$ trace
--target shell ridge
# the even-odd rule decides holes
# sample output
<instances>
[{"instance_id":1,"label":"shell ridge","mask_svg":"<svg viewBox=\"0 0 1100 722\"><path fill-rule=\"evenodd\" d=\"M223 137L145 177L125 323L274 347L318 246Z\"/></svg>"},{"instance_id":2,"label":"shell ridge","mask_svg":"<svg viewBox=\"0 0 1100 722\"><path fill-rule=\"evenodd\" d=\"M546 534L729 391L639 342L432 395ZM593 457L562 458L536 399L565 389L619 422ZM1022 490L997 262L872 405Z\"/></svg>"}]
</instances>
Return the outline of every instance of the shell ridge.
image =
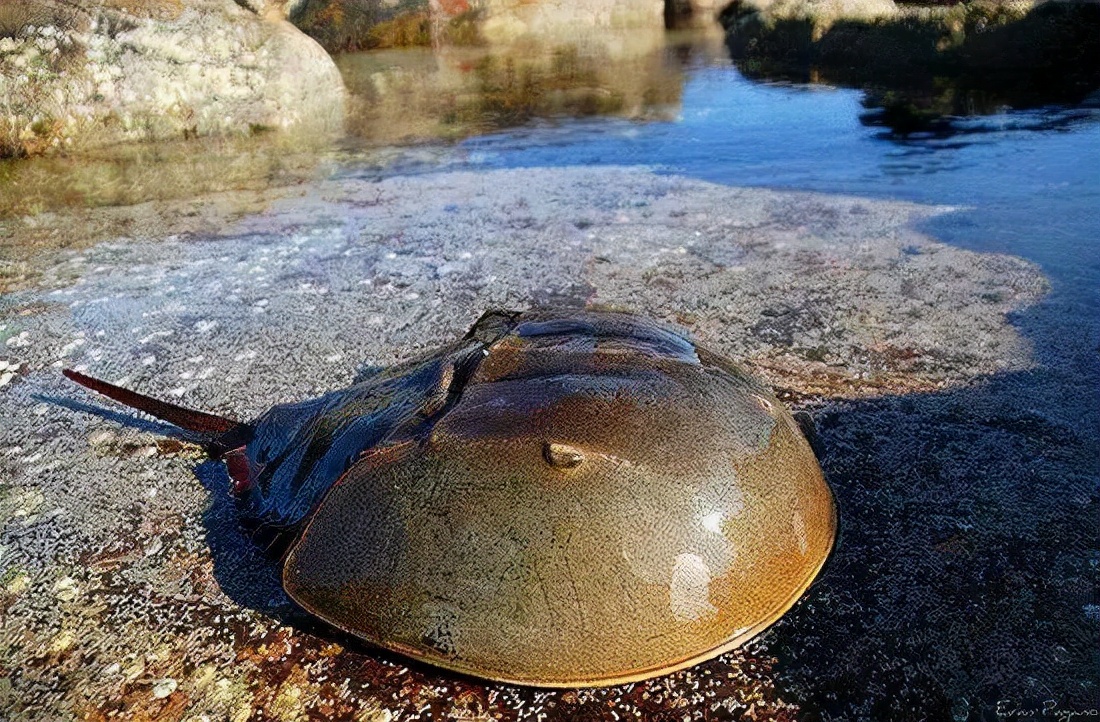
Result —
<instances>
[{"instance_id":1,"label":"shell ridge","mask_svg":"<svg viewBox=\"0 0 1100 722\"><path fill-rule=\"evenodd\" d=\"M396 444L425 436L432 425L457 403L468 380L483 357L483 342L461 343L456 349L428 357L405 376L369 379L344 391L331 393L310 402L282 405L260 418L257 437L269 443L246 451L257 467L271 453L270 440L282 441L284 446L262 471L246 502L251 517L262 524L286 528L295 526L320 504L329 489L373 447ZM268 434L268 427L296 414L302 407L311 412L288 434ZM436 398L441 390L443 397L442 404ZM430 409L426 416L419 412Z\"/></svg>"},{"instance_id":2,"label":"shell ridge","mask_svg":"<svg viewBox=\"0 0 1100 722\"><path fill-rule=\"evenodd\" d=\"M266 525L289 528L299 523L320 500L327 489L368 448L378 443L416 409L424 395L438 378L439 354L421 362L410 374L400 377L373 377L342 391L332 392L313 400L276 406L257 420L254 441L246 447L246 454L252 467L262 469L244 498L245 515L253 521Z\"/></svg>"},{"instance_id":3,"label":"shell ridge","mask_svg":"<svg viewBox=\"0 0 1100 722\"><path fill-rule=\"evenodd\" d=\"M609 313L583 313L569 318L538 318L518 323L512 332L518 337L524 339L545 339L549 341L556 337L576 338L579 334L597 341L624 340L630 345L623 351L644 350L695 363L699 362L693 340L685 332L627 314Z\"/></svg>"}]
</instances>

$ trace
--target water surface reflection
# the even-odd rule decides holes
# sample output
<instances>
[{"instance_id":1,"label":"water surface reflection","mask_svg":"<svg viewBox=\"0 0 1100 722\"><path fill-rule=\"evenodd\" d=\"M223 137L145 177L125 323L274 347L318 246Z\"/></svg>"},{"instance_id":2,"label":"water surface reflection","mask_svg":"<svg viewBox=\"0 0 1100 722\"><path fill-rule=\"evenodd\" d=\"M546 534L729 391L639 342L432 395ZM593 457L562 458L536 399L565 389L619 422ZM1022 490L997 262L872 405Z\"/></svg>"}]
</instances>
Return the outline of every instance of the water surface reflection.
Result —
<instances>
[{"instance_id":1,"label":"water surface reflection","mask_svg":"<svg viewBox=\"0 0 1100 722\"><path fill-rule=\"evenodd\" d=\"M194 138L171 143L103 149L89 155L0 162L0 219L60 209L186 198L203 193L284 186L331 176L398 173L458 166L572 165L594 163L641 163L668 167L722 182L811 187L835 191L874 192L879 183L921 187L912 177L982 165L967 148L984 144L995 157L1014 146L1021 131L1086 133L1070 144L1089 152L1087 137L1100 114L1100 62L1072 67L1056 64L1026 72L990 70L986 50L981 71L952 69L944 57L934 56L925 73L870 54L863 65L828 63L841 39L855 35L862 39L853 51L864 56L884 38L907 32L923 39L926 28L855 28L835 26L816 42L802 26L777 26L757 38L739 25L727 37L718 26L678 31L641 27L541 38L529 35L503 42L350 53L336 57L350 96L346 133L342 138L288 137L267 132L245 139ZM1098 41L1083 44L1070 58L1092 58ZM1003 31L1009 49L1016 35Z\"/></svg>"},{"instance_id":2,"label":"water surface reflection","mask_svg":"<svg viewBox=\"0 0 1100 722\"><path fill-rule=\"evenodd\" d=\"M663 30L634 30L598 40L591 37L573 42L542 43L531 41L500 46L418 48L347 54L337 59L353 101L347 130L351 140L371 146L454 139L521 126L536 120L612 116L643 120L672 120L678 112L685 76L684 62L672 52Z\"/></svg>"}]
</instances>

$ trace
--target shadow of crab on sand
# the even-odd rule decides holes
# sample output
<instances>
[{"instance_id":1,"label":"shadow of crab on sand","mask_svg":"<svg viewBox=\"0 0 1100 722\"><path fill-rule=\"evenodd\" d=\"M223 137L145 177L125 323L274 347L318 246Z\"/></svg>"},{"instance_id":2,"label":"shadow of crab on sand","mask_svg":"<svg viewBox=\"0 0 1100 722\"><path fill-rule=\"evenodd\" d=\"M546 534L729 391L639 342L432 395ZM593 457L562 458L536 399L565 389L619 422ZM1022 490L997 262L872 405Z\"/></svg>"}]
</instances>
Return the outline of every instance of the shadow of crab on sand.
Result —
<instances>
[{"instance_id":1,"label":"shadow of crab on sand","mask_svg":"<svg viewBox=\"0 0 1100 722\"><path fill-rule=\"evenodd\" d=\"M194 468L194 475L208 493L210 501L203 514L203 522L214 566L214 576L223 592L238 605L263 612L283 622L297 627L321 624L293 603L283 589L281 578L281 557L291 539L262 529L252 530L240 526L237 502L229 491L233 485L222 460L206 460ZM386 367L364 364L357 367L352 383L361 383L381 372ZM180 431L167 425L168 434L179 435Z\"/></svg>"},{"instance_id":2,"label":"shadow of crab on sand","mask_svg":"<svg viewBox=\"0 0 1100 722\"><path fill-rule=\"evenodd\" d=\"M219 460L207 460L193 469L196 477L209 494L210 502L203 514L203 524L206 530L206 538L214 564L214 576L223 592L238 605L260 611L287 623L297 624L305 613L298 610L283 590L281 583L281 566L278 549L267 547L274 539L264 539L262 532L244 528L239 523L237 503L230 493L231 483L224 464Z\"/></svg>"},{"instance_id":3,"label":"shadow of crab on sand","mask_svg":"<svg viewBox=\"0 0 1100 722\"><path fill-rule=\"evenodd\" d=\"M797 703L805 720L848 719L995 719L998 708L1042 710L1051 699L1062 710L1100 709L1095 677L1095 648L1100 622L1087 608L1096 604L1097 562L1100 557L1100 463L1095 455L1100 429L1097 411L1084 408L1096 398L1097 362L1084 369L1048 357L1061 303L1056 299L1019 313L1012 321L1039 347L1049 363L1021 372L998 374L954 390L833 403L816 418L825 453L820 461L838 502L842 533L827 569L801 603L769 632L769 650L779 658L779 691L784 700Z\"/></svg>"}]
</instances>

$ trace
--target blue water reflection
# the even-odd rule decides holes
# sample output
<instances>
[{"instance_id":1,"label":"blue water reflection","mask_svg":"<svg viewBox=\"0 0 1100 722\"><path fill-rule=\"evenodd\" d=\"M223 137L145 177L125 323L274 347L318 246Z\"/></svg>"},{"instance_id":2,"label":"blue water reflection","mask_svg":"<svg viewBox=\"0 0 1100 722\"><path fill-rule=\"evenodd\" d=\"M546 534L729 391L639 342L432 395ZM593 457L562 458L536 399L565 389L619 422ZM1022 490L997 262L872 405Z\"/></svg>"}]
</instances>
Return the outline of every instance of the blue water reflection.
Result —
<instances>
[{"instance_id":1,"label":"blue water reflection","mask_svg":"<svg viewBox=\"0 0 1100 722\"><path fill-rule=\"evenodd\" d=\"M956 131L949 138L894 138L860 120L866 112L861 91L828 87L760 83L748 80L728 61L723 65L710 64L688 71L680 116L672 122L641 123L622 119L564 120L468 139L460 145L468 165L493 168L543 166L644 164L723 184L775 187L901 199L971 209L937 223L944 240L978 250L1010 252L1039 262L1063 290L1092 299L1091 308L1097 308L1097 280L1100 248L1100 101L1095 107L1051 108L951 119Z\"/></svg>"}]
</instances>

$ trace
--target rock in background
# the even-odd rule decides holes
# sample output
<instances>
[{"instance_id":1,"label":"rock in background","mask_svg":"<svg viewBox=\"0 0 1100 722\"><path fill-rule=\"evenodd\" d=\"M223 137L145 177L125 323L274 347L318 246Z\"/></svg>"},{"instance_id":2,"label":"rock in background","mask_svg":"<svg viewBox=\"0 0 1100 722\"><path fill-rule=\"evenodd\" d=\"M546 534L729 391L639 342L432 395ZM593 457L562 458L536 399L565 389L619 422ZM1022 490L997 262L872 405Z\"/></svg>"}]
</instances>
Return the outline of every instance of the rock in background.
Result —
<instances>
[{"instance_id":1,"label":"rock in background","mask_svg":"<svg viewBox=\"0 0 1100 722\"><path fill-rule=\"evenodd\" d=\"M564 0L544 0L537 2L522 0L432 0L433 19L450 20L472 14L477 18L479 35L492 45L517 41L534 36L544 42L560 39L576 40L579 35L610 29L636 28L641 29L659 29L664 27L664 0L591 0L581 3Z\"/></svg>"},{"instance_id":2,"label":"rock in background","mask_svg":"<svg viewBox=\"0 0 1100 722\"><path fill-rule=\"evenodd\" d=\"M332 52L338 52L423 45L499 45L534 40L543 44L565 41L575 42L581 38L606 31L627 29L653 32L664 31L666 5L700 7L700 13L714 16L714 0L675 3L662 0L587 0L583 2L567 2L563 0L359 0L305 0L288 16L296 25Z\"/></svg>"},{"instance_id":3,"label":"rock in background","mask_svg":"<svg viewBox=\"0 0 1100 722\"><path fill-rule=\"evenodd\" d=\"M177 139L209 134L244 135L274 129L299 131L308 134L329 133L342 127L344 92L339 72L324 50L280 16L292 3L269 2L235 3L230 0L161 0L134 4L125 10L117 0L73 2L16 0L0 6L0 157L29 155L57 149L99 146L124 141Z\"/></svg>"},{"instance_id":4,"label":"rock in background","mask_svg":"<svg viewBox=\"0 0 1100 722\"><path fill-rule=\"evenodd\" d=\"M424 46L432 43L428 0L302 0L288 17L299 28L318 42L331 53L335 53L396 47Z\"/></svg>"},{"instance_id":5,"label":"rock in background","mask_svg":"<svg viewBox=\"0 0 1100 722\"><path fill-rule=\"evenodd\" d=\"M764 24L795 20L807 20L812 24L817 32L822 32L841 20L849 20L869 22L896 17L898 8L893 0L735 0L727 13L741 15L757 13Z\"/></svg>"},{"instance_id":6,"label":"rock in background","mask_svg":"<svg viewBox=\"0 0 1100 722\"><path fill-rule=\"evenodd\" d=\"M920 133L952 133L950 117L999 114L1006 108L1037 109L1055 105L1091 106L1100 82L1100 3L1074 0L1031 3L1013 0L984 0L933 7L894 6L893 0L736 0L722 13L730 56L746 76L754 80L826 83L866 90L864 124L885 127L896 137Z\"/></svg>"}]
</instances>

